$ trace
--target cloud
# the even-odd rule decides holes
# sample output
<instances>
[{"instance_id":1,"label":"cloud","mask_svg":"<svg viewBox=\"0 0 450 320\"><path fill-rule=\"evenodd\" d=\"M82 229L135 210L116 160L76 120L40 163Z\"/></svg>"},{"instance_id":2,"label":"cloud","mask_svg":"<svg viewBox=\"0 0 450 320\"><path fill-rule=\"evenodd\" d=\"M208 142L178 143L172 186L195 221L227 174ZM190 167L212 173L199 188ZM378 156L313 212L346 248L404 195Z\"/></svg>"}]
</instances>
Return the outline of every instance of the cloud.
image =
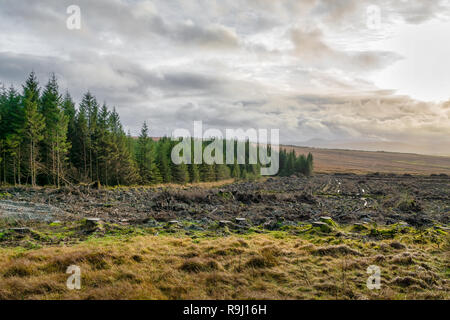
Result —
<instances>
[{"instance_id":1,"label":"cloud","mask_svg":"<svg viewBox=\"0 0 450 320\"><path fill-rule=\"evenodd\" d=\"M2 0L0 15L0 81L8 85L12 83L19 88L30 71L35 70L43 86L50 72L56 72L62 90L69 89L78 102L87 90L92 91L99 100L117 108L126 127L137 133L142 122L147 119L154 135L170 134L176 126L190 128L193 120L203 120L206 125L222 128L253 127L281 128L282 142L297 143L317 138L333 141L397 141L401 143L442 146L448 145L450 104L424 103L397 94L390 88L377 88L368 77L403 59L398 53L374 49L378 40L390 37L389 28L399 24L420 24L433 19L447 19L450 9L444 2L411 0L407 3L391 0L245 0L237 2L230 0L147 1L129 0L77 0L82 16L82 30L74 31L66 29L66 8L74 2L68 0L28 1ZM379 5L382 14L383 32L366 29L368 5Z\"/></svg>"},{"instance_id":2,"label":"cloud","mask_svg":"<svg viewBox=\"0 0 450 320\"><path fill-rule=\"evenodd\" d=\"M352 51L341 51L334 49L325 42L322 31L318 29L307 31L300 29L293 29L291 32L291 37L294 47L294 54L300 59L303 64L310 66L325 67L349 70L351 71L368 72L377 69L384 68L401 58L393 52L372 51L366 51L362 52Z\"/></svg>"},{"instance_id":3,"label":"cloud","mask_svg":"<svg viewBox=\"0 0 450 320\"><path fill-rule=\"evenodd\" d=\"M73 48L83 44L108 49L111 45L111 38L120 39L120 43L124 46L134 46L138 41L155 42L163 40L179 45L201 46L203 48L220 49L238 47L238 38L232 28L215 23L198 24L190 19L172 21L160 15L154 3L149 1L137 2L130 2L122 0L100 0L94 1L80 0L76 3L81 9L81 16L82 28L79 33L66 29L66 8L73 3L69 1L50 0L43 3L34 2L28 3L7 0L3 0L7 2L1 5L7 9L0 13L3 19L3 26L9 30L13 22L19 20L26 21L18 29L23 32L50 41L66 45Z\"/></svg>"}]
</instances>

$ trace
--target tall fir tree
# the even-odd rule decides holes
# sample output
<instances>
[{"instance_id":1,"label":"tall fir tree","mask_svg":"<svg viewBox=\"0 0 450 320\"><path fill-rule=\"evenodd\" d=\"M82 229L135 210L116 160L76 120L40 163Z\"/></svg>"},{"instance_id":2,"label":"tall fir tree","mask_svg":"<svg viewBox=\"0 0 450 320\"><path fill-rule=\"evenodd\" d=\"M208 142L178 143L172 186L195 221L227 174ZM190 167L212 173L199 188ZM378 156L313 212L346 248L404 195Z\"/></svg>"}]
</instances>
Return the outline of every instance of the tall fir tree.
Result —
<instances>
[{"instance_id":1,"label":"tall fir tree","mask_svg":"<svg viewBox=\"0 0 450 320\"><path fill-rule=\"evenodd\" d=\"M24 119L23 126L19 131L25 139L28 159L28 173L32 187L36 186L37 175L39 164L39 143L43 140L45 124L44 117L40 114L38 109L39 97L39 89L37 80L34 72L32 72L23 87L22 103L24 111Z\"/></svg>"},{"instance_id":2,"label":"tall fir tree","mask_svg":"<svg viewBox=\"0 0 450 320\"><path fill-rule=\"evenodd\" d=\"M23 126L24 117L20 94L11 86L7 91L3 92L1 101L0 114L0 138L2 150L2 180L4 183L11 182L15 184L20 183L21 169L21 151L22 135L20 134L20 130Z\"/></svg>"},{"instance_id":3,"label":"tall fir tree","mask_svg":"<svg viewBox=\"0 0 450 320\"><path fill-rule=\"evenodd\" d=\"M76 110L75 105L69 92L66 90L62 103L63 114L67 117L67 139L70 144L71 148L70 148L68 157L70 163L74 163L79 154L75 153L73 147L76 143L75 139L76 137Z\"/></svg>"},{"instance_id":4,"label":"tall fir tree","mask_svg":"<svg viewBox=\"0 0 450 320\"><path fill-rule=\"evenodd\" d=\"M44 138L41 143L42 160L44 168L42 173L43 179L46 183L50 183L59 186L61 181L64 177L64 170L66 166L67 155L70 145L67 141L68 118L64 113L62 105L63 100L59 92L59 88L55 74L51 74L50 78L44 89L40 102L40 112L44 117L45 126L44 133Z\"/></svg>"},{"instance_id":5,"label":"tall fir tree","mask_svg":"<svg viewBox=\"0 0 450 320\"><path fill-rule=\"evenodd\" d=\"M170 162L171 164L170 158L171 146L170 141L168 138L164 137L165 138L160 139L158 146L159 145L157 152L157 161L160 174L164 183L168 183L172 182L172 178L171 169Z\"/></svg>"},{"instance_id":6,"label":"tall fir tree","mask_svg":"<svg viewBox=\"0 0 450 320\"><path fill-rule=\"evenodd\" d=\"M140 135L138 138L136 152L136 159L142 183L147 184L156 184L162 182L162 178L160 174L159 170L155 162L155 150L154 145L152 140L149 136L149 130L146 122L144 122L141 131Z\"/></svg>"},{"instance_id":7,"label":"tall fir tree","mask_svg":"<svg viewBox=\"0 0 450 320\"><path fill-rule=\"evenodd\" d=\"M235 159L234 162L231 173L231 177L235 179L240 179L241 176L241 172L239 164L237 163L237 159Z\"/></svg>"}]
</instances>

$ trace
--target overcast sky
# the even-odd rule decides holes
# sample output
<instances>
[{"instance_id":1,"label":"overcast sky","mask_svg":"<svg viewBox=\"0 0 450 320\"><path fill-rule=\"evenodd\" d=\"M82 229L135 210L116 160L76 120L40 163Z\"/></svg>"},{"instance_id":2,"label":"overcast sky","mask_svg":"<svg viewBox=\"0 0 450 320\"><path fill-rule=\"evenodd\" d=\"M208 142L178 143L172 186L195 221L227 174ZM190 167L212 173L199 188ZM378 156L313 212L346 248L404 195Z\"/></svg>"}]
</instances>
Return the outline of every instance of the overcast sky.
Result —
<instances>
[{"instance_id":1,"label":"overcast sky","mask_svg":"<svg viewBox=\"0 0 450 320\"><path fill-rule=\"evenodd\" d=\"M167 0L144 1L122 0L43 0L0 0L0 82L20 86L31 70L36 72L43 86L50 72L56 72L62 90L68 88L77 102L85 91L90 90L99 100L117 108L126 129L137 135L143 121L147 120L154 136L169 135L176 128L192 128L192 120L202 120L207 126L218 128L279 128L282 142L302 145L441 154L450 154L450 1L430 0ZM66 28L67 7L74 4L81 8L81 30L70 30ZM380 13L380 19L373 15L378 9Z\"/></svg>"}]
</instances>

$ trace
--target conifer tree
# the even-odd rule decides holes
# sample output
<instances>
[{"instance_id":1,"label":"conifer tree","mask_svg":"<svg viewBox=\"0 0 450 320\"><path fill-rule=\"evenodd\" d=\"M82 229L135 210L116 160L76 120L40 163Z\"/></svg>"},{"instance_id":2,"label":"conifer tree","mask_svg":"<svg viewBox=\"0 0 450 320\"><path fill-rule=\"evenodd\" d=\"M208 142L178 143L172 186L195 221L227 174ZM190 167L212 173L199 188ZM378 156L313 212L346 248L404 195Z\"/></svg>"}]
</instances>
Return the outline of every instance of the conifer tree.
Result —
<instances>
[{"instance_id":1,"label":"conifer tree","mask_svg":"<svg viewBox=\"0 0 450 320\"><path fill-rule=\"evenodd\" d=\"M23 125L24 116L23 115L23 109L21 105L21 97L12 85L7 91L2 92L0 104L0 138L2 150L2 180L4 183L11 182L15 184L20 183L21 165L21 148L22 137L19 132Z\"/></svg>"},{"instance_id":2,"label":"conifer tree","mask_svg":"<svg viewBox=\"0 0 450 320\"><path fill-rule=\"evenodd\" d=\"M63 170L66 166L67 155L70 145L67 141L68 118L64 113L62 105L62 98L60 94L55 74L52 74L43 92L40 103L40 112L44 117L45 127L44 134L44 138L41 143L41 150L44 168L43 175L46 182L59 186L61 178L63 178Z\"/></svg>"},{"instance_id":3,"label":"conifer tree","mask_svg":"<svg viewBox=\"0 0 450 320\"><path fill-rule=\"evenodd\" d=\"M138 182L139 178L135 161L133 159L127 145L127 137L122 127L119 116L114 107L113 110L110 114L109 119L109 124L111 132L113 149L111 154L113 159L111 165L114 176L115 184L133 184Z\"/></svg>"},{"instance_id":4,"label":"conifer tree","mask_svg":"<svg viewBox=\"0 0 450 320\"><path fill-rule=\"evenodd\" d=\"M306 160L306 168L305 175L310 176L313 172L313 155L310 153L308 153Z\"/></svg>"},{"instance_id":5,"label":"conifer tree","mask_svg":"<svg viewBox=\"0 0 450 320\"><path fill-rule=\"evenodd\" d=\"M172 176L173 182L183 184L189 182L189 173L187 165L184 163L180 163L182 164L172 164Z\"/></svg>"},{"instance_id":6,"label":"conifer tree","mask_svg":"<svg viewBox=\"0 0 450 320\"><path fill-rule=\"evenodd\" d=\"M215 172L214 165L209 165L205 163L202 163L200 166L200 175L201 181L208 182L216 181L216 176Z\"/></svg>"},{"instance_id":7,"label":"conifer tree","mask_svg":"<svg viewBox=\"0 0 450 320\"><path fill-rule=\"evenodd\" d=\"M74 135L71 139L73 144L72 148L74 156L73 161L74 166L78 169L79 173L80 180L87 181L89 176L88 163L89 163L88 156L88 147L89 131L88 126L87 113L86 109L81 105L79 109L75 119L75 130Z\"/></svg>"},{"instance_id":8,"label":"conifer tree","mask_svg":"<svg viewBox=\"0 0 450 320\"><path fill-rule=\"evenodd\" d=\"M226 164L216 164L214 170L215 168L215 177L217 181L228 179L230 178L230 170Z\"/></svg>"},{"instance_id":9,"label":"conifer tree","mask_svg":"<svg viewBox=\"0 0 450 320\"><path fill-rule=\"evenodd\" d=\"M237 159L235 159L234 162L231 174L232 177L236 179L240 179L241 175L240 167L238 163L237 164Z\"/></svg>"},{"instance_id":10,"label":"conifer tree","mask_svg":"<svg viewBox=\"0 0 450 320\"><path fill-rule=\"evenodd\" d=\"M71 148L69 150L69 155L68 155L70 163L76 163L76 158L80 155L76 153L75 154L73 146L76 144L75 138L76 136L76 113L75 104L72 99L72 98L67 90L62 102L62 107L64 115L67 117L67 140L70 144Z\"/></svg>"},{"instance_id":11,"label":"conifer tree","mask_svg":"<svg viewBox=\"0 0 450 320\"><path fill-rule=\"evenodd\" d=\"M189 165L189 169L190 181L191 183L195 183L200 182L200 176L199 167L197 164L191 163L193 164Z\"/></svg>"},{"instance_id":12,"label":"conifer tree","mask_svg":"<svg viewBox=\"0 0 450 320\"><path fill-rule=\"evenodd\" d=\"M142 184L149 184L152 180L152 165L151 144L151 140L148 135L149 131L146 122L144 122L137 143L136 158L140 176Z\"/></svg>"},{"instance_id":13,"label":"conifer tree","mask_svg":"<svg viewBox=\"0 0 450 320\"><path fill-rule=\"evenodd\" d=\"M23 88L22 104L24 111L24 121L23 126L19 131L25 139L28 157L28 171L32 187L36 187L36 180L38 167L39 153L39 144L44 137L43 133L44 133L45 124L43 116L38 112L39 94L38 82L34 73L32 71Z\"/></svg>"},{"instance_id":14,"label":"conifer tree","mask_svg":"<svg viewBox=\"0 0 450 320\"><path fill-rule=\"evenodd\" d=\"M293 150L288 154L287 158L285 174L288 176L294 174L295 170L296 155L294 150Z\"/></svg>"},{"instance_id":15,"label":"conifer tree","mask_svg":"<svg viewBox=\"0 0 450 320\"><path fill-rule=\"evenodd\" d=\"M168 183L172 182L171 170L170 165L171 161L170 160L171 146L170 141L168 138L164 137L159 141L159 145L157 153L157 161L160 174L164 183Z\"/></svg>"}]
</instances>

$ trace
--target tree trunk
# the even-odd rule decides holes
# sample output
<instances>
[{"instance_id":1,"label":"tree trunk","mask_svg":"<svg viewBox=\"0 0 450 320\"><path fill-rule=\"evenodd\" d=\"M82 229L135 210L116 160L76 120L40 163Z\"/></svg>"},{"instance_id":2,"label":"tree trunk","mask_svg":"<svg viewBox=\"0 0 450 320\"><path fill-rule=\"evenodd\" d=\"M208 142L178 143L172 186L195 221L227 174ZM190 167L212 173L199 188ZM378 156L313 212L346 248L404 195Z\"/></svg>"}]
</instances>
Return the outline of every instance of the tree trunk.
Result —
<instances>
[{"instance_id":1,"label":"tree trunk","mask_svg":"<svg viewBox=\"0 0 450 320\"><path fill-rule=\"evenodd\" d=\"M18 159L18 182L20 187L21 185L21 174L20 170L21 166L21 151L20 146L19 144Z\"/></svg>"},{"instance_id":2,"label":"tree trunk","mask_svg":"<svg viewBox=\"0 0 450 320\"><path fill-rule=\"evenodd\" d=\"M31 180L31 184L33 188L34 186L34 176L33 159L33 140L31 140L30 147L30 166Z\"/></svg>"}]
</instances>

